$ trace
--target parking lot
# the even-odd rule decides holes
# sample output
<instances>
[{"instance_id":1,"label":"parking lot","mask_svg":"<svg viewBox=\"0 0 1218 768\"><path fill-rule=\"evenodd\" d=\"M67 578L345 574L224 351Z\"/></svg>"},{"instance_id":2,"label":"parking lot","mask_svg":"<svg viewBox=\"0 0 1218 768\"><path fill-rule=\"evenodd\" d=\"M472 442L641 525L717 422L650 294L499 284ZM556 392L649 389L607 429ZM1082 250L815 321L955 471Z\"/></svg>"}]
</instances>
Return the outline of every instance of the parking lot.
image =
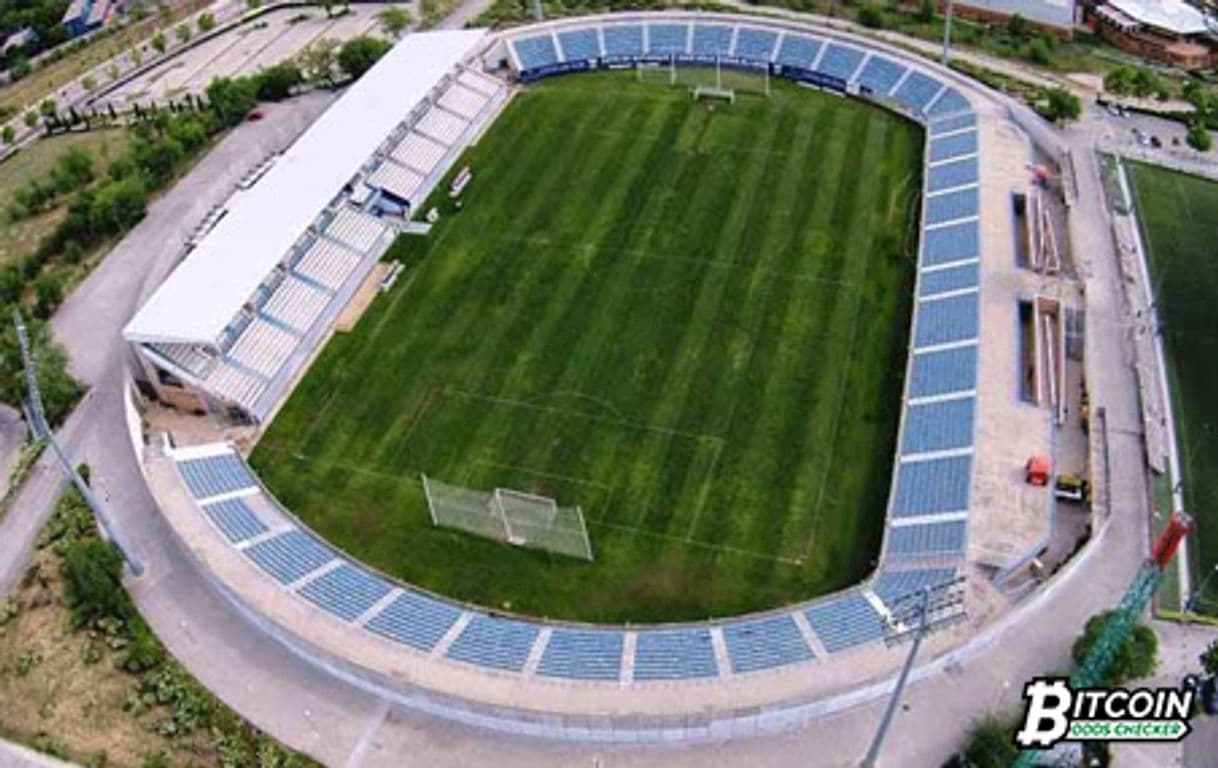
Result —
<instances>
[{"instance_id":1,"label":"parking lot","mask_svg":"<svg viewBox=\"0 0 1218 768\"><path fill-rule=\"evenodd\" d=\"M261 69L292 58L316 41L328 38L341 42L365 34L385 35L376 17L382 9L391 5L410 6L401 3L351 5L350 12L329 19L321 8L290 8L273 11L236 29L206 41L147 71L110 94L107 99L114 102L116 107L139 103L161 102L194 92L201 92L216 77L235 77L252 74Z\"/></svg>"}]
</instances>

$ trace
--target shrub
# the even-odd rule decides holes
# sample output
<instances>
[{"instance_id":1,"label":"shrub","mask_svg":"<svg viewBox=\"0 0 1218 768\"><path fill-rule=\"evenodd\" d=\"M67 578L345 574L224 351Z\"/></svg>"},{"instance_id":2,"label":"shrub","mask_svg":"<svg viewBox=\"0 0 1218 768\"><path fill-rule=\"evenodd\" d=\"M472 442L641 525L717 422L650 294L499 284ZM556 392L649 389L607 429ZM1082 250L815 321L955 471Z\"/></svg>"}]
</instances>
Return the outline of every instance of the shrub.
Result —
<instances>
[{"instance_id":1,"label":"shrub","mask_svg":"<svg viewBox=\"0 0 1218 768\"><path fill-rule=\"evenodd\" d=\"M882 29L885 25L885 20L884 15L881 9L875 6L869 4L864 6L860 9L858 18L860 23L867 28L876 29Z\"/></svg>"},{"instance_id":2,"label":"shrub","mask_svg":"<svg viewBox=\"0 0 1218 768\"><path fill-rule=\"evenodd\" d=\"M1218 640L1213 640L1199 658L1203 671L1208 675L1218 675Z\"/></svg>"},{"instance_id":3,"label":"shrub","mask_svg":"<svg viewBox=\"0 0 1218 768\"><path fill-rule=\"evenodd\" d=\"M359 36L348 41L339 49L337 60L341 69L353 78L358 78L374 65L376 61L388 51L391 46L388 42L381 39L367 36Z\"/></svg>"},{"instance_id":4,"label":"shrub","mask_svg":"<svg viewBox=\"0 0 1218 768\"><path fill-rule=\"evenodd\" d=\"M216 25L216 21L214 17L211 13L202 13L198 18L197 24L201 33L205 33L213 29Z\"/></svg>"},{"instance_id":5,"label":"shrub","mask_svg":"<svg viewBox=\"0 0 1218 768\"><path fill-rule=\"evenodd\" d=\"M1143 625L1137 625L1132 633L1116 651L1101 682L1103 686L1114 687L1132 679L1142 678L1152 674L1156 666L1157 638L1151 629ZM1086 624L1084 632L1075 642L1072 648L1072 656L1076 664L1082 664L1116 612L1108 611L1092 617Z\"/></svg>"},{"instance_id":6,"label":"shrub","mask_svg":"<svg viewBox=\"0 0 1218 768\"><path fill-rule=\"evenodd\" d=\"M72 543L65 551L61 565L61 571L65 581L65 597L71 610L74 623L77 628L92 624L102 619L111 618L123 620L129 618L131 611L129 600L121 585L122 559L113 546L99 539L93 538Z\"/></svg>"},{"instance_id":7,"label":"shrub","mask_svg":"<svg viewBox=\"0 0 1218 768\"><path fill-rule=\"evenodd\" d=\"M1189 146L1201 152L1208 152L1213 147L1213 141L1211 136L1203 123L1199 121L1193 121L1189 127L1187 137L1187 142Z\"/></svg>"},{"instance_id":8,"label":"shrub","mask_svg":"<svg viewBox=\"0 0 1218 768\"><path fill-rule=\"evenodd\" d=\"M51 274L42 275L35 283L34 288L36 300L35 313L39 318L48 319L58 307L62 301L64 293L63 281L59 276Z\"/></svg>"}]
</instances>

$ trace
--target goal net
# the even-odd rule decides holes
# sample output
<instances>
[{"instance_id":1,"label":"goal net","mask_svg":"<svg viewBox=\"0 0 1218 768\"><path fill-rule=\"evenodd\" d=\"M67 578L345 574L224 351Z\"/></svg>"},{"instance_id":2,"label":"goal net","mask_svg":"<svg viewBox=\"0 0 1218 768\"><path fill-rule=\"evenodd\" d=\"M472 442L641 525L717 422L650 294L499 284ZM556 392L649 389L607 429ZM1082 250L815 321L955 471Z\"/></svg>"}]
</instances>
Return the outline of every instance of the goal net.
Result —
<instances>
[{"instance_id":1,"label":"goal net","mask_svg":"<svg viewBox=\"0 0 1218 768\"><path fill-rule=\"evenodd\" d=\"M655 63L638 66L636 76L640 81L667 84L685 89L698 99L708 98L732 98L745 94L768 95L771 83L767 70L742 69L712 62L691 62L672 61L665 63Z\"/></svg>"},{"instance_id":2,"label":"goal net","mask_svg":"<svg viewBox=\"0 0 1218 768\"><path fill-rule=\"evenodd\" d=\"M582 510L579 506L561 507L551 498L506 488L497 488L488 492L469 489L444 483L423 475L422 482L434 525L462 530L473 534L519 546L552 552L591 561L593 556Z\"/></svg>"}]
</instances>

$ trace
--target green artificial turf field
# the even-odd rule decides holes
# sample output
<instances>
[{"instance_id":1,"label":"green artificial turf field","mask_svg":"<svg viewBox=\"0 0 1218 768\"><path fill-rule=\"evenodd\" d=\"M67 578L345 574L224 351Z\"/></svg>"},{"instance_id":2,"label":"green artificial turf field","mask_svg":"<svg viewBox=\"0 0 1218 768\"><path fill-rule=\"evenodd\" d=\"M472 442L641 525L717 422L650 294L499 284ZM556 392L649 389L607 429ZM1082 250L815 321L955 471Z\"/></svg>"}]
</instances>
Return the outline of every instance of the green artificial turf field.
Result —
<instances>
[{"instance_id":1,"label":"green artificial turf field","mask_svg":"<svg viewBox=\"0 0 1218 768\"><path fill-rule=\"evenodd\" d=\"M743 96L735 104L694 102L687 90L638 81L629 73L570 76L528 87L463 160L475 173L458 213L442 193L433 198L446 214L426 237L403 237L389 254L410 266L391 292L378 298L353 332L333 338L253 452L253 464L279 498L332 543L388 573L455 597L530 614L599 621L692 619L764 608L845 587L867 575L878 553L891 471L911 303L922 130L872 106L778 83L773 97ZM588 563L432 528L419 474L479 490L503 486L543 494L585 510L596 562Z\"/></svg>"},{"instance_id":2,"label":"green artificial turf field","mask_svg":"<svg viewBox=\"0 0 1218 768\"><path fill-rule=\"evenodd\" d=\"M1218 246L1218 183L1143 165L1128 165L1143 237L1148 249L1152 283L1156 286L1157 304L1169 365L1178 446L1184 477L1185 505L1198 523L1190 550L1195 587L1218 563L1218 400L1213 393L1218 392ZM1197 606L1218 617L1218 576L1214 576Z\"/></svg>"}]
</instances>

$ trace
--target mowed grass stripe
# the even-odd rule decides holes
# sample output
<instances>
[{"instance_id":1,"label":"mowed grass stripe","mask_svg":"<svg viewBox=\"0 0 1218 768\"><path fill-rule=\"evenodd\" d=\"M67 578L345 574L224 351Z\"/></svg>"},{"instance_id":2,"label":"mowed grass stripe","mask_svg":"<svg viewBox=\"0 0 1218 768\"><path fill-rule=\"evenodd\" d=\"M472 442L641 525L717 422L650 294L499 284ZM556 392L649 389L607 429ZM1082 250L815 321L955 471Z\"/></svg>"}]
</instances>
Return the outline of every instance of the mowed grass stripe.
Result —
<instances>
[{"instance_id":1,"label":"mowed grass stripe","mask_svg":"<svg viewBox=\"0 0 1218 768\"><path fill-rule=\"evenodd\" d=\"M874 108L776 83L772 99L746 95L733 105L694 103L685 92L611 73L567 78L528 87L463 160L476 174L459 213L439 194L443 215L429 237L399 240L391 254L412 266L398 288L377 301L353 333L335 337L298 388L253 456L270 487L321 534L377 567L436 590L499 608L596 621L688 619L767 607L832 589L861 575L873 554L884 507L871 488L878 476L886 486L901 379L889 372L900 365L908 316L887 306L906 306L913 268L891 252L910 224L908 211L893 218L889 187L916 175L919 130ZM417 472L487 488L502 484L553 494L561 503L587 505L597 560L586 564L431 527ZM787 557L806 542L814 510L807 500L830 461L844 491L826 498L824 534L804 566ZM853 416L840 422L843 439L833 446L831 414L840 403L844 380ZM860 338L885 342L852 358L848 337L858 316Z\"/></svg>"}]
</instances>

